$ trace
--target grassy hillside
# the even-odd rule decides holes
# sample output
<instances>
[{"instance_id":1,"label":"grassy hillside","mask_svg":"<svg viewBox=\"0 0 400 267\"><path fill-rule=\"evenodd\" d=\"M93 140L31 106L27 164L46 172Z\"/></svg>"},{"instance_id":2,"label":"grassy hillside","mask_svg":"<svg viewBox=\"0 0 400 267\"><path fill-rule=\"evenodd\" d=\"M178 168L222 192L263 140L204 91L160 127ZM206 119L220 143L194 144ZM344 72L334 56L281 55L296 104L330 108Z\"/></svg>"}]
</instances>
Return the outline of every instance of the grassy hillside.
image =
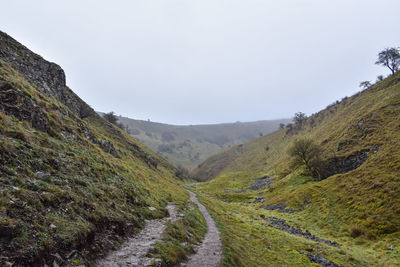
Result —
<instances>
[{"instance_id":1,"label":"grassy hillside","mask_svg":"<svg viewBox=\"0 0 400 267\"><path fill-rule=\"evenodd\" d=\"M183 209L189 194L180 188L181 181L175 176L177 169L125 132L108 123L98 115L66 86L64 73L60 67L36 55L4 33L0 33L0 264L39 265L55 261L61 264L60 259L77 265L89 262L101 253L118 245L122 238L139 230L143 225L145 219L165 217L167 201L176 201ZM157 208L150 210L150 206Z\"/></svg>"},{"instance_id":2,"label":"grassy hillside","mask_svg":"<svg viewBox=\"0 0 400 267\"><path fill-rule=\"evenodd\" d=\"M324 257L338 264L348 266L398 266L400 262L400 79L400 73L392 76L353 96L337 102L307 119L302 129L286 128L239 146L232 147L208 159L194 172L202 179L214 179L204 184L197 185L197 189L205 192L218 199L231 202L227 204L204 195L203 199L219 221L224 234L225 250L225 263L246 266L258 266L263 260L268 260L273 265L289 264L291 266L304 264L310 261L300 251ZM321 155L328 170L334 170L329 177L321 181L303 175L303 170L290 168L291 159L288 154L288 149L297 138L311 138L321 149ZM271 217L283 218L292 226L308 230L316 236L329 240L333 240L341 244L340 248L332 247L269 227L265 227L265 221L272 221ZM266 188L254 191L247 188L258 178L266 176L274 178L273 183ZM257 198L263 198L263 202L248 204ZM247 240L251 240L252 246L240 245ZM272 249L265 248L265 244L271 244ZM285 204L286 208L272 206Z\"/></svg>"},{"instance_id":3,"label":"grassy hillside","mask_svg":"<svg viewBox=\"0 0 400 267\"><path fill-rule=\"evenodd\" d=\"M279 123L289 123L288 119L250 122L243 122L219 124L181 126L158 123L147 121L136 120L120 116L118 122L128 127L128 132L145 144L161 155L176 166L184 167L189 170L193 169L210 156L224 149L237 144L245 143L258 137L272 132L279 128Z\"/></svg>"}]
</instances>

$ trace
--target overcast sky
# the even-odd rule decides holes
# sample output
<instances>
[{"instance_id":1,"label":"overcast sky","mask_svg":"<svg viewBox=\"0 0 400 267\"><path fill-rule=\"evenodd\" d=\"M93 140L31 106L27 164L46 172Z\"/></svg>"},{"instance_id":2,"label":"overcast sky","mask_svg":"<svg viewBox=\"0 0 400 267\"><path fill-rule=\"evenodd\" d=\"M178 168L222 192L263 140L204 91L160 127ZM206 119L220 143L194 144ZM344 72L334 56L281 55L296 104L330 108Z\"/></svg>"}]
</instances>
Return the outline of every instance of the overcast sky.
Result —
<instances>
[{"instance_id":1,"label":"overcast sky","mask_svg":"<svg viewBox=\"0 0 400 267\"><path fill-rule=\"evenodd\" d=\"M66 71L68 85L97 111L113 111L127 117L177 124L194 124L260 120L292 117L295 112L302 111L309 115L344 97L357 92L360 81L369 80L375 81L377 75L390 73L385 69L374 65L377 53L385 47L400 46L400 36L398 28L400 24L400 0L390 0L181 0L101 1L12 0L1 3L0 28L45 58L58 64Z\"/></svg>"}]
</instances>

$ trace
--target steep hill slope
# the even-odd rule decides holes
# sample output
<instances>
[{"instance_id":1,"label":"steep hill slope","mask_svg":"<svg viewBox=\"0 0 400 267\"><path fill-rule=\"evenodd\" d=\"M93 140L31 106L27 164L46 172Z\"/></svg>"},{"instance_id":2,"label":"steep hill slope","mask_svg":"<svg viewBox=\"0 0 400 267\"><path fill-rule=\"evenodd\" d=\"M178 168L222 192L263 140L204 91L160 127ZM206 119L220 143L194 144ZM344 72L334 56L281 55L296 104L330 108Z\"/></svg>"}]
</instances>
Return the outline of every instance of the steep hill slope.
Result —
<instances>
[{"instance_id":1,"label":"steep hill slope","mask_svg":"<svg viewBox=\"0 0 400 267\"><path fill-rule=\"evenodd\" d=\"M215 154L225 148L250 141L262 135L270 133L278 129L280 123L289 123L288 119L250 122L244 122L204 125L179 126L132 119L120 116L118 122L128 127L128 132L145 144L177 166L183 167L189 170L193 169L211 155Z\"/></svg>"},{"instance_id":2,"label":"steep hill slope","mask_svg":"<svg viewBox=\"0 0 400 267\"><path fill-rule=\"evenodd\" d=\"M105 121L66 86L64 71L57 65L46 61L4 33L0 31L0 264L12 264L40 266L66 260L77 265L90 261L100 254L117 245L121 238L137 231L142 227L145 219L165 217L167 211L165 207L168 201L175 201L183 208L189 194L180 188L181 181L175 176L177 169L128 134Z\"/></svg>"},{"instance_id":3,"label":"steep hill slope","mask_svg":"<svg viewBox=\"0 0 400 267\"><path fill-rule=\"evenodd\" d=\"M351 97L346 97L323 110L309 117L301 130L289 127L262 137L250 142L227 149L209 158L193 171L199 178L206 179L215 178L218 174L226 172L250 170L259 171L283 171L287 165L289 158L287 151L288 145L296 139L303 137L308 137L320 144L323 151L322 155L326 158L342 158L357 154L358 151L369 150L375 146L379 147L384 144L383 148L390 147L390 142L395 142L397 137L397 128L398 103L397 99L399 92L398 86L399 74L395 75Z\"/></svg>"},{"instance_id":4,"label":"steep hill slope","mask_svg":"<svg viewBox=\"0 0 400 267\"><path fill-rule=\"evenodd\" d=\"M200 180L214 179L196 187L214 197L232 203L226 204L203 196L215 216L219 218L227 250L225 261L239 265L254 265L262 259L281 264L304 264L308 261L317 262L315 257L325 257L341 265L374 266L397 266L400 262L400 148L400 73L390 77L351 97L343 99L308 118L302 128L290 127L278 131L245 144L233 147L213 156L200 165L194 172ZM294 170L289 167L291 159L287 149L299 138L311 138L321 149L321 155L324 160L325 179L319 181L303 175L301 169ZM306 242L306 238L298 238L299 231L294 235L285 232L278 229L285 229L283 219L292 226L308 230L314 235L327 240L334 240L341 244L341 249L335 249L317 242ZM247 234L255 235L249 248L240 246ZM269 250L259 242L270 243L273 249ZM280 225L277 229L263 226ZM268 231L269 237L264 236L261 231Z\"/></svg>"}]
</instances>

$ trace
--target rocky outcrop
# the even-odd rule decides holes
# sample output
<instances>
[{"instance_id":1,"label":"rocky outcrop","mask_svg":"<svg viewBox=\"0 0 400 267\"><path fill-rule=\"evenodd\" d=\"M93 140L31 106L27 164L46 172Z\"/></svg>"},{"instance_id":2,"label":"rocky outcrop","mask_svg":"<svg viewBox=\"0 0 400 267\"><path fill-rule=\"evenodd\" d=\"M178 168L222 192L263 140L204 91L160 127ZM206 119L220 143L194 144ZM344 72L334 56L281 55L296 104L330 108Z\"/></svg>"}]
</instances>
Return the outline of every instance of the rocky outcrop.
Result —
<instances>
[{"instance_id":1,"label":"rocky outcrop","mask_svg":"<svg viewBox=\"0 0 400 267\"><path fill-rule=\"evenodd\" d=\"M256 178L254 182L250 187L249 185L248 189L255 191L263 189L267 187L273 183L275 179L265 176L267 177L257 178Z\"/></svg>"},{"instance_id":2,"label":"rocky outcrop","mask_svg":"<svg viewBox=\"0 0 400 267\"><path fill-rule=\"evenodd\" d=\"M9 36L5 33L0 31L0 59L10 64L19 72L31 83L48 96L52 96L68 107L73 113L81 118L84 118L96 114L92 108L91 108L66 86L66 81L65 74L61 67L54 63L48 62L40 56L34 53L24 46Z\"/></svg>"},{"instance_id":3,"label":"rocky outcrop","mask_svg":"<svg viewBox=\"0 0 400 267\"><path fill-rule=\"evenodd\" d=\"M1 79L0 80L0 110L9 116L13 116L20 120L29 122L32 126L34 128L41 131L48 132L49 126L49 120L46 115L42 110L40 106L27 95L19 91L14 89L13 86Z\"/></svg>"},{"instance_id":4,"label":"rocky outcrop","mask_svg":"<svg viewBox=\"0 0 400 267\"><path fill-rule=\"evenodd\" d=\"M343 174L358 168L367 160L369 153L377 153L379 149L379 145L377 145L369 149L360 150L355 153L348 156L342 157L336 157L328 159L325 165L323 174L321 178L326 178L333 175L338 174Z\"/></svg>"},{"instance_id":5,"label":"rocky outcrop","mask_svg":"<svg viewBox=\"0 0 400 267\"><path fill-rule=\"evenodd\" d=\"M307 256L312 263L316 263L323 267L339 267L341 266L337 264L331 261L330 261L323 257L316 255L299 251L299 253Z\"/></svg>"},{"instance_id":6,"label":"rocky outcrop","mask_svg":"<svg viewBox=\"0 0 400 267\"><path fill-rule=\"evenodd\" d=\"M5 33L0 31L0 67L6 63L21 74L30 84L34 86L43 93L54 98L67 106L70 111L79 118L86 118L90 116L96 116L100 117L93 109L77 96L71 89L66 86L66 81L65 74L61 67L56 64L47 61L24 46L9 36ZM47 115L39 104L28 94L16 89L9 83L0 79L0 110L6 114L15 117L20 120L29 122L33 128L47 133L51 135L56 135L51 128L51 123ZM89 140L100 147L103 151L112 155L118 157L117 151L113 144L107 140L96 138L85 126L78 127L83 130L82 134ZM156 169L160 161L135 144L126 143L133 155L141 159L149 166ZM75 133L65 131L61 131L59 134L74 141L81 141ZM122 137L121 133L116 129L110 125L104 124L110 131L117 136Z\"/></svg>"}]
</instances>

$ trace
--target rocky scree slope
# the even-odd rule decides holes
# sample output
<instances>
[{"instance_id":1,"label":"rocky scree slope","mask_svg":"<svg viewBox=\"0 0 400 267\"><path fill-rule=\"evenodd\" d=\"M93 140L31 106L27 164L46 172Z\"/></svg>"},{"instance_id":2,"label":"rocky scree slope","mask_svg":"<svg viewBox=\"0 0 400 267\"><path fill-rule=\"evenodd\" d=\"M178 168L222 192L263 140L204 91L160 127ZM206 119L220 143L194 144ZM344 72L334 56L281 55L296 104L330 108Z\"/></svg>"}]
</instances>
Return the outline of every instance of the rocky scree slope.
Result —
<instances>
[{"instance_id":1,"label":"rocky scree slope","mask_svg":"<svg viewBox=\"0 0 400 267\"><path fill-rule=\"evenodd\" d=\"M83 101L67 87L63 70L58 65L46 61L4 33L0 31L0 262L4 264L13 263L21 265L40 266L44 264L81 264L89 262L106 251L117 246L123 237L137 232L143 225L144 220L164 217L167 213L165 206L170 201L184 204L188 198L188 194L180 188L180 180L176 178L177 169L125 132L108 123L99 116ZM150 210L149 205L156 208Z\"/></svg>"}]
</instances>

